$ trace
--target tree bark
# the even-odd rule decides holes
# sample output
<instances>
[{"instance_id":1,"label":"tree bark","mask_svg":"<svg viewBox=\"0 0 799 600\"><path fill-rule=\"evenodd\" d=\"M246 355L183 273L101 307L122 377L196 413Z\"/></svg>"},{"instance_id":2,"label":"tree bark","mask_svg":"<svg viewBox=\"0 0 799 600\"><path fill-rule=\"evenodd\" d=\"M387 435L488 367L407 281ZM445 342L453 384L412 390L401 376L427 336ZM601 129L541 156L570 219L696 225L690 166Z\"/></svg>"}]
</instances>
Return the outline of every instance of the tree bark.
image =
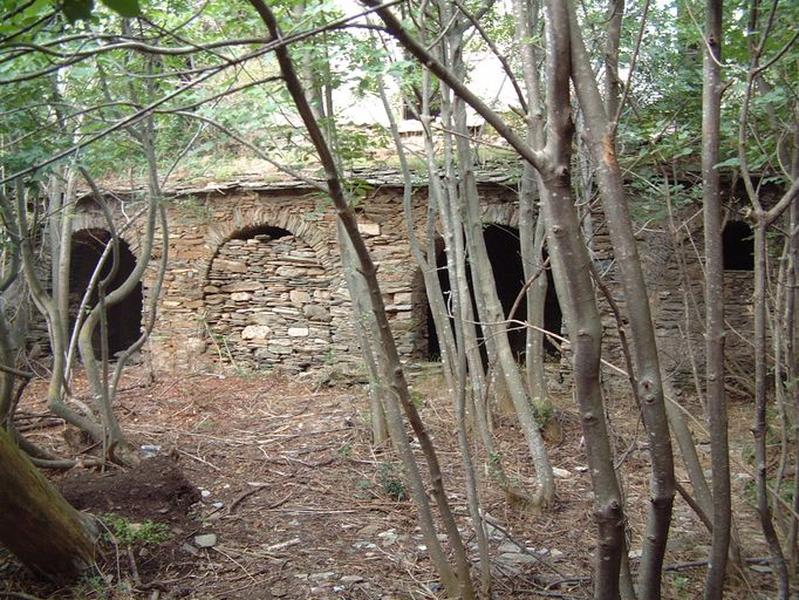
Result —
<instances>
[{"instance_id":1,"label":"tree bark","mask_svg":"<svg viewBox=\"0 0 799 600\"><path fill-rule=\"evenodd\" d=\"M769 499L766 446L766 390L767 386L766 375L767 366L766 329L767 312L766 299L767 242L766 237L767 226L761 211L755 226L755 257L754 323L755 383L755 416L753 429L755 452L756 507L760 518L761 527L771 555L771 565L777 582L779 600L787 600L789 592L787 569L778 536L774 526Z\"/></svg>"},{"instance_id":2,"label":"tree bark","mask_svg":"<svg viewBox=\"0 0 799 600\"><path fill-rule=\"evenodd\" d=\"M597 524L599 541L594 584L594 597L600 599L614 599L619 597L619 576L623 547L623 505L613 463L600 385L601 322L590 277L590 257L581 237L570 185L570 159L573 130L570 107L569 80L571 74L569 16L565 4L558 0L549 0L546 4L549 85L547 89L547 146L551 170L541 174L545 185L542 196L548 243L558 297L563 308L573 352L573 365L576 397L579 405L595 499L595 520Z\"/></svg>"},{"instance_id":3,"label":"tree bark","mask_svg":"<svg viewBox=\"0 0 799 600\"><path fill-rule=\"evenodd\" d=\"M96 530L90 518L74 509L45 478L13 443L8 432L0 427L0 542L6 546L28 567L38 575L57 582L66 582L77 577L94 563Z\"/></svg>"},{"instance_id":4,"label":"tree bark","mask_svg":"<svg viewBox=\"0 0 799 600\"><path fill-rule=\"evenodd\" d=\"M309 105L286 48L281 45L275 52L285 82L324 168L330 197L336 209L337 215L352 245L359 268L367 284L370 306L377 325L380 348L385 355L386 377L391 389L386 407L392 438L401 453L406 467L413 470L417 469L399 413L401 406L419 442L428 467L433 495L455 556L456 572L452 569L435 535L428 536L433 526L426 493L417 474L413 479L414 495L421 516L424 520L423 529L433 560L449 595L459 595L467 600L476 597L471 580L465 548L448 501L438 460L431 440L411 399L407 383L387 317L380 287L376 276L377 268L358 230L356 217L346 198L336 164L329 147ZM250 0L275 41L281 37L274 14L262 0Z\"/></svg>"},{"instance_id":5,"label":"tree bark","mask_svg":"<svg viewBox=\"0 0 799 600\"><path fill-rule=\"evenodd\" d=\"M724 286L722 240L722 221L719 174L715 166L719 161L721 92L722 84L719 64L722 44L722 0L707 0L706 9L702 125L702 162L706 283L705 296L706 324L706 403L711 445L713 511L713 535L705 586L705 596L708 600L722 598L730 538L731 516L728 428L724 375Z\"/></svg>"},{"instance_id":6,"label":"tree bark","mask_svg":"<svg viewBox=\"0 0 799 600\"><path fill-rule=\"evenodd\" d=\"M675 491L673 457L667 416L664 401L659 359L647 289L623 186L623 179L617 159L613 131L615 126L609 119L616 118L605 111L577 23L573 5L570 5L572 77L587 126L586 133L594 161L604 211L612 243L614 256L618 264L626 301L625 307L629 320L636 371L635 376L636 391L648 436L649 452L652 463L652 477L650 483L650 504L639 574L640 593L642 597L656 599L660 597L661 572L668 534Z\"/></svg>"}]
</instances>

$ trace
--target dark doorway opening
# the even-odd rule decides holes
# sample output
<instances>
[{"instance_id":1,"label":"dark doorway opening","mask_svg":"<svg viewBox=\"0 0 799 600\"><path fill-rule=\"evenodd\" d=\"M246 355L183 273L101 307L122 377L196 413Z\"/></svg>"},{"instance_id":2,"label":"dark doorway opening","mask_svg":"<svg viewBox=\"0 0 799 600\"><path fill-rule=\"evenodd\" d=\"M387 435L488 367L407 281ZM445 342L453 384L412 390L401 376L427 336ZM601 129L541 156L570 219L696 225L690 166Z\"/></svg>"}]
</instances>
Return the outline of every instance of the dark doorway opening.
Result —
<instances>
[{"instance_id":1,"label":"dark doorway opening","mask_svg":"<svg viewBox=\"0 0 799 600\"><path fill-rule=\"evenodd\" d=\"M544 309L544 329L558 335L562 334L563 322L563 314L558 299L553 276L546 249L543 249L543 260L546 265L547 287ZM554 360L559 360L561 355L559 342L553 343L548 336L544 336L544 351L546 355Z\"/></svg>"},{"instance_id":2,"label":"dark doorway opening","mask_svg":"<svg viewBox=\"0 0 799 600\"><path fill-rule=\"evenodd\" d=\"M293 235L290 231L277 227L265 225L259 225L242 228L235 233L230 239L239 240L257 239L261 241L268 241Z\"/></svg>"},{"instance_id":3,"label":"dark doorway opening","mask_svg":"<svg viewBox=\"0 0 799 600\"><path fill-rule=\"evenodd\" d=\"M523 263L521 258L519 234L516 228L492 224L484 227L483 233L499 297L506 319L524 285ZM560 334L562 327L562 313L558 302L550 269L546 270L548 285L544 310L544 329ZM525 354L526 329L519 325L511 325L508 332L511 348L519 361ZM428 343L427 359L432 360L440 358L440 346L428 304L427 311ZM440 283L446 299L448 299L451 288L446 267L446 255L442 248L436 257ZM545 337L544 349L547 356L557 360L561 355L556 347ZM526 321L526 304L522 299L512 319L519 321ZM467 275L473 306L477 316L471 273L467 268ZM482 331L478 325L478 338L482 340ZM485 348L481 348L481 352L486 361Z\"/></svg>"},{"instance_id":4,"label":"dark doorway opening","mask_svg":"<svg viewBox=\"0 0 799 600\"><path fill-rule=\"evenodd\" d=\"M724 228L722 235L723 251L723 264L725 270L748 271L754 271L754 234L752 229L746 222L736 220L734 221L729 221Z\"/></svg>"},{"instance_id":5,"label":"dark doorway opening","mask_svg":"<svg viewBox=\"0 0 799 600\"><path fill-rule=\"evenodd\" d=\"M74 326L76 316L85 292L88 288L93 274L106 247L110 242L112 234L102 229L85 229L73 234L71 243L72 259L70 275L70 329ZM106 319L108 330L108 348L110 357L129 348L139 338L141 331L143 302L142 285L139 281L131 292L120 302L106 310ZM118 288L135 269L136 259L125 240L119 240L118 266L115 274L106 287L106 294ZM95 330L93 341L95 355L99 357L101 353L101 329L99 325ZM100 280L106 279L112 270L112 258L110 254L101 269ZM98 304L98 293L96 289L90 295L88 308L92 308Z\"/></svg>"}]
</instances>

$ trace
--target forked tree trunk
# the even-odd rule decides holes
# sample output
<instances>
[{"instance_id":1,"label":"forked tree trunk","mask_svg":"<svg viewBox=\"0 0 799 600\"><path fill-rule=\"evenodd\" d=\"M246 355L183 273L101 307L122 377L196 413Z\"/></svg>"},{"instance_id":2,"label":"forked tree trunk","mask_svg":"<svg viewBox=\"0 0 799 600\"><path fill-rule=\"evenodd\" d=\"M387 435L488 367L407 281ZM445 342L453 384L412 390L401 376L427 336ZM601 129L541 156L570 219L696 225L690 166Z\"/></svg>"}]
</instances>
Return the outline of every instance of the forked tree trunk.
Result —
<instances>
[{"instance_id":1,"label":"forked tree trunk","mask_svg":"<svg viewBox=\"0 0 799 600\"><path fill-rule=\"evenodd\" d=\"M652 463L652 477L650 481L650 504L639 572L640 596L655 600L660 597L661 573L671 519L675 485L672 448L664 400L658 352L646 285L624 190L622 173L617 160L614 133L615 114L608 114L603 104L578 25L573 6L570 2L572 78L587 126L586 133L596 169L596 175L608 228L626 300L626 312L629 319L635 367L636 394L640 401L640 408L648 436L649 452Z\"/></svg>"},{"instance_id":2,"label":"forked tree trunk","mask_svg":"<svg viewBox=\"0 0 799 600\"><path fill-rule=\"evenodd\" d=\"M42 475L12 441L8 432L0 427L0 541L24 564L38 575L59 582L73 580L94 563L96 530L90 518L74 509Z\"/></svg>"},{"instance_id":3,"label":"forked tree trunk","mask_svg":"<svg viewBox=\"0 0 799 600\"><path fill-rule=\"evenodd\" d=\"M569 166L573 131L569 95L569 79L571 74L569 20L568 11L562 2L550 0L546 3L548 66L550 81L547 91L547 145L550 155L551 172L542 177L544 184L542 202L557 293L565 314L573 355L575 393L579 406L595 500L595 516L599 540L595 572L594 597L600 599L614 599L619 597L619 577L623 547L623 505L613 463L600 384L601 322L590 277L590 257L581 236L571 190Z\"/></svg>"}]
</instances>

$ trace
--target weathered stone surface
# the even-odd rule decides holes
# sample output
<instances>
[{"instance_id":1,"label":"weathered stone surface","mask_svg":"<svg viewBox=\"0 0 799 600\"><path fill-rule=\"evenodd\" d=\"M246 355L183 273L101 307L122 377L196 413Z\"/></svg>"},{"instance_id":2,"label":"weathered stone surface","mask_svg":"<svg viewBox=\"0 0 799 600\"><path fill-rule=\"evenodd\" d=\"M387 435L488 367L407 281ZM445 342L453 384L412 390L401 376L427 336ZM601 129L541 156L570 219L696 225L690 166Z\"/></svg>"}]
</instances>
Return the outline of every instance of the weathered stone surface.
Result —
<instances>
[{"instance_id":1,"label":"weathered stone surface","mask_svg":"<svg viewBox=\"0 0 799 600\"><path fill-rule=\"evenodd\" d=\"M221 270L227 271L233 273L245 273L247 270L246 264L242 262L228 260L217 258L215 261L217 267Z\"/></svg>"},{"instance_id":2,"label":"weathered stone surface","mask_svg":"<svg viewBox=\"0 0 799 600\"><path fill-rule=\"evenodd\" d=\"M242 340L249 340L266 339L271 334L271 330L268 326L262 325L248 325L242 330L241 334Z\"/></svg>"},{"instance_id":3,"label":"weathered stone surface","mask_svg":"<svg viewBox=\"0 0 799 600\"><path fill-rule=\"evenodd\" d=\"M257 324L262 325L266 325L276 320L273 314L268 312L252 312L250 316L251 321Z\"/></svg>"},{"instance_id":4,"label":"weathered stone surface","mask_svg":"<svg viewBox=\"0 0 799 600\"><path fill-rule=\"evenodd\" d=\"M303 307L303 314L309 319L313 321L328 322L332 319L329 311L323 307L315 304L308 304Z\"/></svg>"},{"instance_id":5,"label":"weathered stone surface","mask_svg":"<svg viewBox=\"0 0 799 600\"><path fill-rule=\"evenodd\" d=\"M217 543L217 538L216 534L210 533L208 534L202 534L194 536L194 541L195 545L201 548L207 548L215 546Z\"/></svg>"},{"instance_id":6,"label":"weathered stone surface","mask_svg":"<svg viewBox=\"0 0 799 600\"><path fill-rule=\"evenodd\" d=\"M376 236L380 235L380 225L376 223L363 222L359 222L357 226L360 233L365 237Z\"/></svg>"},{"instance_id":7,"label":"weathered stone surface","mask_svg":"<svg viewBox=\"0 0 799 600\"><path fill-rule=\"evenodd\" d=\"M269 351L275 354L291 354L292 350L290 347L286 346L273 344L268 346Z\"/></svg>"},{"instance_id":8,"label":"weathered stone surface","mask_svg":"<svg viewBox=\"0 0 799 600\"><path fill-rule=\"evenodd\" d=\"M235 292L245 292L259 290L265 288L262 283L255 281L236 281L220 287L222 291L230 293Z\"/></svg>"},{"instance_id":9,"label":"weathered stone surface","mask_svg":"<svg viewBox=\"0 0 799 600\"><path fill-rule=\"evenodd\" d=\"M307 291L299 290L291 290L289 293L289 297L292 303L296 304L301 305L311 300L311 295Z\"/></svg>"},{"instance_id":10,"label":"weathered stone surface","mask_svg":"<svg viewBox=\"0 0 799 600\"><path fill-rule=\"evenodd\" d=\"M309 329L305 327L289 327L288 330L288 337L307 337L309 334Z\"/></svg>"}]
</instances>

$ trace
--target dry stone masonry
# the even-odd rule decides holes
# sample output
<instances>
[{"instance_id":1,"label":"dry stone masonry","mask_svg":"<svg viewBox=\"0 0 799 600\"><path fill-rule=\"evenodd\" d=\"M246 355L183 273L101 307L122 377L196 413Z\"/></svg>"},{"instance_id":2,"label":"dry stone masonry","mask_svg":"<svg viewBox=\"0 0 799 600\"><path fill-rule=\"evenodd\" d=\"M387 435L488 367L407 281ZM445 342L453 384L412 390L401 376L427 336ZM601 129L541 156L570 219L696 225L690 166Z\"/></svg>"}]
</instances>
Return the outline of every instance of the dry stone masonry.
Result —
<instances>
[{"instance_id":1,"label":"dry stone masonry","mask_svg":"<svg viewBox=\"0 0 799 600\"><path fill-rule=\"evenodd\" d=\"M302 371L329 358L336 330L333 318L339 324L348 317L349 300L332 289L333 277L324 269L313 250L300 239L286 231L280 233L258 234L248 239L233 239L223 244L212 262L204 292L205 313L212 345L220 362L229 362L238 367L269 368L280 366L289 371Z\"/></svg>"},{"instance_id":2,"label":"dry stone masonry","mask_svg":"<svg viewBox=\"0 0 799 600\"><path fill-rule=\"evenodd\" d=\"M284 369L294 373L326 365L360 367L358 344L352 322L352 308L342 271L336 238L335 213L322 195L299 182L269 183L259 180L172 191L168 207L170 248L167 270L153 332L145 352L157 369L190 371L236 367L240 369ZM701 318L701 257L694 251L702 231L686 226L694 238L674 241L667 228L651 226L639 237L665 371L678 387L691 387L703 370ZM372 187L358 207L359 228L376 263L384 300L400 354L406 359L428 359L430 326L422 276L410 254L402 205L402 186L395 176L364 178ZM751 330L751 272L727 272L728 321L738 331L729 342L731 359L743 369L753 361L745 333ZM518 227L515 184L496 174L480 183L484 223L510 228ZM607 275L610 292L623 311L625 303L601 213L592 215L592 252L599 271ZM620 366L617 325L606 302L602 301L605 357ZM75 230L105 228L104 216L87 198L80 205ZM413 219L423 248L425 244L427 193L422 181L413 197ZM136 212L135 195L117 194L116 214L120 222ZM159 252L157 248L143 281L144 312L152 293ZM135 255L138 251L137 232L129 230L123 236Z\"/></svg>"}]
</instances>

